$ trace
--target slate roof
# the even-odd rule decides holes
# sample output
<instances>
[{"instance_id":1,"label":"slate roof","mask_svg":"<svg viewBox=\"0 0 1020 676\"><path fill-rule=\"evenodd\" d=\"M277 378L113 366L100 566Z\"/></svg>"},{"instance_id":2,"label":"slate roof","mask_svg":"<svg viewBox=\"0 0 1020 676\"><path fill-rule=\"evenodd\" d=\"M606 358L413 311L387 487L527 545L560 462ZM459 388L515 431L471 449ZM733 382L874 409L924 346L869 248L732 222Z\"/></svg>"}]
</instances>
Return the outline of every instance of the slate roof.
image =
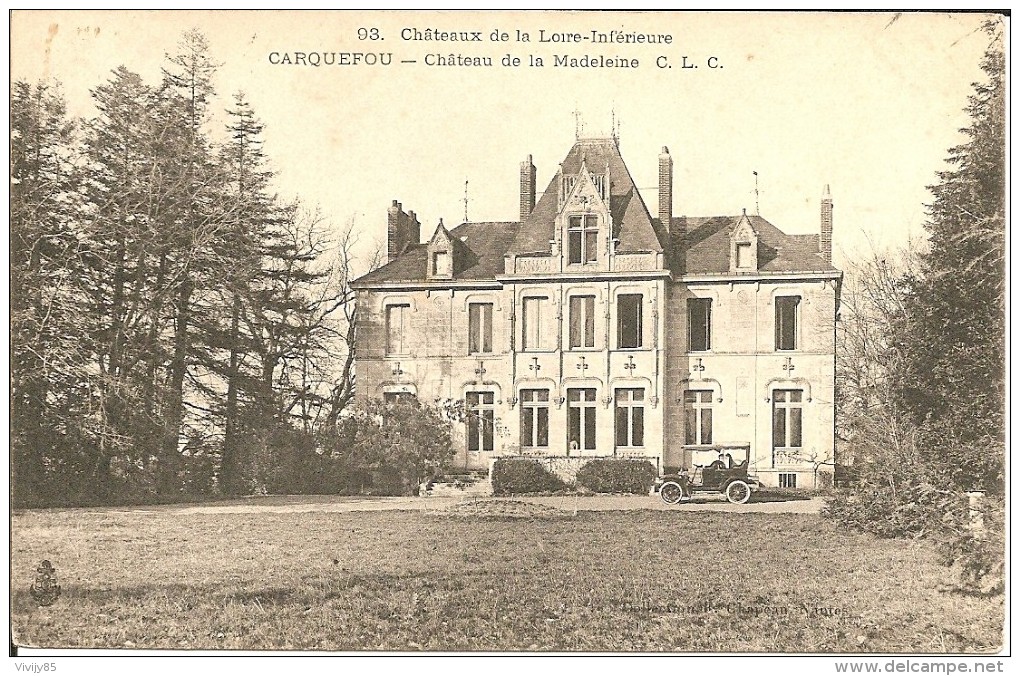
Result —
<instances>
[{"instance_id":1,"label":"slate roof","mask_svg":"<svg viewBox=\"0 0 1020 676\"><path fill-rule=\"evenodd\" d=\"M742 216L673 217L668 233L658 219L652 219L614 142L610 139L586 139L576 142L561 165L564 175L577 174L583 160L591 172L602 174L608 162L610 175L610 205L620 252L665 252L668 265L675 275L695 275L730 274L730 234ZM549 255L558 204L558 172L524 223L511 222L463 223L449 231L455 245L454 281L493 280L504 272L504 256L509 253ZM836 272L836 268L818 253L819 235L788 235L759 215L748 215L759 239L758 270L745 273ZM425 282L427 275L427 243L412 246L395 260L355 280L356 287L388 282Z\"/></svg>"},{"instance_id":2,"label":"slate roof","mask_svg":"<svg viewBox=\"0 0 1020 676\"><path fill-rule=\"evenodd\" d=\"M504 271L504 255L521 226L518 222L486 222L482 223L462 223L448 232L454 242L456 266L453 277L457 280L492 280ZM427 242L412 246L395 260L361 277L355 282L355 286L368 285L380 282L425 281L427 274Z\"/></svg>"},{"instance_id":3,"label":"slate roof","mask_svg":"<svg viewBox=\"0 0 1020 676\"><path fill-rule=\"evenodd\" d=\"M514 254L548 254L550 250L549 242L553 239L556 215L558 211L559 181L561 175L577 175L583 161L589 170L596 174L603 174L608 163L610 178L610 209L615 229L614 236L620 240L617 249L620 253L635 252L661 252L663 249L653 227L651 216L638 191L614 140L610 139L584 139L576 142L560 166L562 171L555 174L508 251Z\"/></svg>"},{"instance_id":4,"label":"slate roof","mask_svg":"<svg viewBox=\"0 0 1020 676\"><path fill-rule=\"evenodd\" d=\"M730 274L730 234L742 216L715 216L711 217L676 217L672 219L671 230L674 234L669 259L674 274ZM788 235L759 215L747 215L758 236L759 241L758 270L745 273L752 276L757 272L833 272L837 270L832 264L824 260L818 251L819 235Z\"/></svg>"}]
</instances>

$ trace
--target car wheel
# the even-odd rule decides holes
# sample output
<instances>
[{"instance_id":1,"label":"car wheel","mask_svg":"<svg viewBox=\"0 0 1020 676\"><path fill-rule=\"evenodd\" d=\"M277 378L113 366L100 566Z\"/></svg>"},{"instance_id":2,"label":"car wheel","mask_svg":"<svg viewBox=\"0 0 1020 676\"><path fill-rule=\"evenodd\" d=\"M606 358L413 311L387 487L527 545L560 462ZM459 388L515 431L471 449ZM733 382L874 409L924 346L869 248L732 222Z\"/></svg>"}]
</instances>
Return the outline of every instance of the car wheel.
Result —
<instances>
[{"instance_id":1,"label":"car wheel","mask_svg":"<svg viewBox=\"0 0 1020 676\"><path fill-rule=\"evenodd\" d=\"M748 484L741 480L735 480L726 486L725 493L726 499L733 504L744 504L748 502L751 496L751 490Z\"/></svg>"},{"instance_id":2,"label":"car wheel","mask_svg":"<svg viewBox=\"0 0 1020 676\"><path fill-rule=\"evenodd\" d=\"M669 505L673 505L678 504L683 496L683 492L681 486L675 482L671 481L665 483L660 487L659 492L660 497L663 502Z\"/></svg>"}]
</instances>

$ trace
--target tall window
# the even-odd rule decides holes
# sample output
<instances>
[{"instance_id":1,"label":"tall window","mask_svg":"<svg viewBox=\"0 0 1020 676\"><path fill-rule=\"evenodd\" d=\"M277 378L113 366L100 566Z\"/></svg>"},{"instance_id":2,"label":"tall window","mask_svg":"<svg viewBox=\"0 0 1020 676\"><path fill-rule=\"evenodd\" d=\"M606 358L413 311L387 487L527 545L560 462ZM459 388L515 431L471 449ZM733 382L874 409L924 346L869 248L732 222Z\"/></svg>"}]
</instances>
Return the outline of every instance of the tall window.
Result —
<instances>
[{"instance_id":1,"label":"tall window","mask_svg":"<svg viewBox=\"0 0 1020 676\"><path fill-rule=\"evenodd\" d=\"M409 350L406 341L410 310L410 305L389 305L386 309L386 323L387 339L386 350L387 354L394 355L406 354Z\"/></svg>"},{"instance_id":2,"label":"tall window","mask_svg":"<svg viewBox=\"0 0 1020 676\"><path fill-rule=\"evenodd\" d=\"M622 349L633 348L640 348L642 344L642 302L643 296L639 294L620 294L618 298L617 306L618 324L618 347Z\"/></svg>"},{"instance_id":3,"label":"tall window","mask_svg":"<svg viewBox=\"0 0 1020 676\"><path fill-rule=\"evenodd\" d=\"M589 263L597 260L598 227L598 217L591 215L575 216L569 218L568 235L569 263Z\"/></svg>"},{"instance_id":4,"label":"tall window","mask_svg":"<svg viewBox=\"0 0 1020 676\"><path fill-rule=\"evenodd\" d=\"M523 299L522 326L522 346L524 350L542 349L542 333L541 328L544 303L546 299L538 297L527 297Z\"/></svg>"},{"instance_id":5,"label":"tall window","mask_svg":"<svg viewBox=\"0 0 1020 676\"><path fill-rule=\"evenodd\" d=\"M594 347L594 307L595 296L570 296L570 348L587 347Z\"/></svg>"},{"instance_id":6,"label":"tall window","mask_svg":"<svg viewBox=\"0 0 1020 676\"><path fill-rule=\"evenodd\" d=\"M521 391L521 447L540 448L548 447L549 407L549 390L527 389Z\"/></svg>"},{"instance_id":7,"label":"tall window","mask_svg":"<svg viewBox=\"0 0 1020 676\"><path fill-rule=\"evenodd\" d=\"M802 444L802 432L803 394L801 390L774 390L773 395L773 448L779 450L801 449Z\"/></svg>"},{"instance_id":8,"label":"tall window","mask_svg":"<svg viewBox=\"0 0 1020 676\"><path fill-rule=\"evenodd\" d=\"M616 447L644 447L644 389L615 389L616 413Z\"/></svg>"},{"instance_id":9,"label":"tall window","mask_svg":"<svg viewBox=\"0 0 1020 676\"><path fill-rule=\"evenodd\" d=\"M490 392L468 392L466 396L467 412L467 446L469 451L493 451L494 411L494 394Z\"/></svg>"},{"instance_id":10,"label":"tall window","mask_svg":"<svg viewBox=\"0 0 1020 676\"><path fill-rule=\"evenodd\" d=\"M596 421L595 388L567 389L568 417L568 448L572 450L594 450L596 446Z\"/></svg>"},{"instance_id":11,"label":"tall window","mask_svg":"<svg viewBox=\"0 0 1020 676\"><path fill-rule=\"evenodd\" d=\"M776 350L797 350L798 320L800 297L794 296L781 296L775 298L775 334Z\"/></svg>"},{"instance_id":12,"label":"tall window","mask_svg":"<svg viewBox=\"0 0 1020 676\"><path fill-rule=\"evenodd\" d=\"M712 390L687 390L684 395L685 423L685 445L712 445Z\"/></svg>"},{"instance_id":13,"label":"tall window","mask_svg":"<svg viewBox=\"0 0 1020 676\"><path fill-rule=\"evenodd\" d=\"M492 319L493 303L470 303L469 308L469 354L492 353Z\"/></svg>"},{"instance_id":14,"label":"tall window","mask_svg":"<svg viewBox=\"0 0 1020 676\"><path fill-rule=\"evenodd\" d=\"M707 351L711 349L711 321L712 299L704 298L690 298L687 302L688 311L689 351Z\"/></svg>"}]
</instances>

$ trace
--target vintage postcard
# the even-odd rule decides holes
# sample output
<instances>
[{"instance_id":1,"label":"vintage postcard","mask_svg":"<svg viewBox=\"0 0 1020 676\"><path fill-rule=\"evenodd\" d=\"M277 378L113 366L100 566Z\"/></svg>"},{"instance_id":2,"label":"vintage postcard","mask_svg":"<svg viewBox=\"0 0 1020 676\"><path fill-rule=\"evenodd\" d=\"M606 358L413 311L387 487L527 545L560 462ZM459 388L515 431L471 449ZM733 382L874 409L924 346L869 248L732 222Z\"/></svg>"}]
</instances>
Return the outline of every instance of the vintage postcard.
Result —
<instances>
[{"instance_id":1,"label":"vintage postcard","mask_svg":"<svg viewBox=\"0 0 1020 676\"><path fill-rule=\"evenodd\" d=\"M706 660L785 655L790 668L847 671L1001 671L1007 654L1005 586L1005 158L1008 13L533 11L13 11L10 20L10 376L12 660L20 671L49 672L78 655L185 655L215 651L340 654L391 653L683 654Z\"/></svg>"}]
</instances>

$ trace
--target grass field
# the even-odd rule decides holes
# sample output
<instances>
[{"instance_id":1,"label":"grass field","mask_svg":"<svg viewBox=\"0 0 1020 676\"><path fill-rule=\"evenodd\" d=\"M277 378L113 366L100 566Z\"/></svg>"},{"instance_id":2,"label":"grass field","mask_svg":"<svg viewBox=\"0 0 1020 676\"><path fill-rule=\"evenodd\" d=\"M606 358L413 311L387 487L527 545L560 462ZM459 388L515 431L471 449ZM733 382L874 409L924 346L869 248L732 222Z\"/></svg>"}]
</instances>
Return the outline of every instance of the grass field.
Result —
<instances>
[{"instance_id":1,"label":"grass field","mask_svg":"<svg viewBox=\"0 0 1020 676\"><path fill-rule=\"evenodd\" d=\"M22 512L12 518L12 624L17 643L45 647L111 647L181 649L453 650L896 652L963 652L996 650L1002 641L1003 607L1001 598L967 597L950 589L952 579L926 543L884 540L841 532L814 515L650 511L581 513L577 516L497 519L474 515L455 517L410 512L215 514L127 511L103 512L70 510ZM28 591L41 559L52 561L63 589L60 599L48 608L37 607Z\"/></svg>"}]
</instances>

